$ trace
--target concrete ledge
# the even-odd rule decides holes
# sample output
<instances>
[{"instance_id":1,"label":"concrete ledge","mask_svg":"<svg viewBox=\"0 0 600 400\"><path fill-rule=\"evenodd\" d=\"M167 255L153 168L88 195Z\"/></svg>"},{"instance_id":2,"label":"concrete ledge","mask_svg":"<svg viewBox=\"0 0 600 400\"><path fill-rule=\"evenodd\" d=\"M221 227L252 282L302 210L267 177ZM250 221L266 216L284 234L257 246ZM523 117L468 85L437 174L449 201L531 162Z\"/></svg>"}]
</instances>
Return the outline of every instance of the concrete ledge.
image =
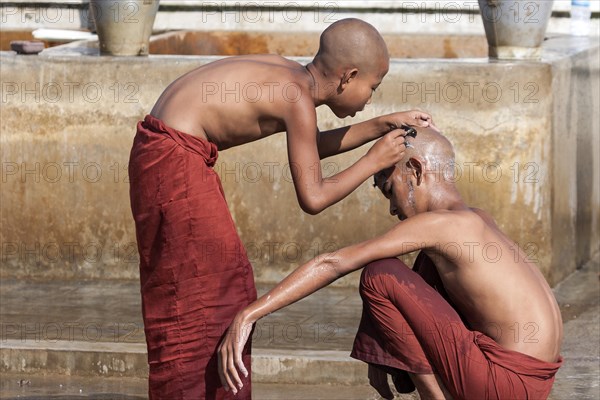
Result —
<instances>
[{"instance_id":1,"label":"concrete ledge","mask_svg":"<svg viewBox=\"0 0 600 400\"><path fill-rule=\"evenodd\" d=\"M145 345L135 344L82 342L70 342L62 341L54 343L43 342L43 344L22 342L15 340L4 341L0 350L0 371L5 372L44 373L53 373L69 375L92 376L147 377L147 361Z\"/></svg>"},{"instance_id":2,"label":"concrete ledge","mask_svg":"<svg viewBox=\"0 0 600 400\"><path fill-rule=\"evenodd\" d=\"M100 376L111 377L144 378L148 375L146 348L145 344L135 343L106 343L79 341L31 342L16 340L4 340L0 349L0 372L5 373L50 374L60 374L76 376ZM268 383L319 384L368 384L366 364L350 358L348 351L318 351L253 349L252 362L253 382Z\"/></svg>"},{"instance_id":3,"label":"concrete ledge","mask_svg":"<svg viewBox=\"0 0 600 400\"><path fill-rule=\"evenodd\" d=\"M252 356L252 367L253 381L265 383L321 384L325 383L338 384L368 384L366 364L350 358L348 351L327 351L277 350L255 349Z\"/></svg>"},{"instance_id":4,"label":"concrete ledge","mask_svg":"<svg viewBox=\"0 0 600 400\"><path fill-rule=\"evenodd\" d=\"M146 379L132 378L96 378L69 376L53 374L43 375L3 374L0 386L0 395L3 400L35 399L104 400L142 400L148 398L148 384ZM314 400L319 399L342 400L381 400L375 390L368 385L328 385L271 384L252 382L252 394L254 399L263 400ZM419 400L416 394L409 395L399 395L394 398L400 400Z\"/></svg>"}]
</instances>

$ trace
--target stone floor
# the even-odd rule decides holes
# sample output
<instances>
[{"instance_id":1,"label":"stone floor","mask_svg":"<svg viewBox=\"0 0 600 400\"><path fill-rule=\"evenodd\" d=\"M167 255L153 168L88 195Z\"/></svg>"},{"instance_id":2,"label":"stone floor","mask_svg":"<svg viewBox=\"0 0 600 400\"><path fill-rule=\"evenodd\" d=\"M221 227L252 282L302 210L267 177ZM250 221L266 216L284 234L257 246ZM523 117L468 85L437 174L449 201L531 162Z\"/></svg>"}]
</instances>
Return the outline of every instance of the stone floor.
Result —
<instances>
[{"instance_id":1,"label":"stone floor","mask_svg":"<svg viewBox=\"0 0 600 400\"><path fill-rule=\"evenodd\" d=\"M7 400L47 400L51 399L84 400L138 400L147 399L147 385L145 379L137 378L87 378L59 375L30 377L23 381L18 374L4 374L0 386L1 398ZM371 400L379 399L374 390L365 385L351 386L311 385L254 383L253 388L253 398L257 400L305 400L309 399L338 400Z\"/></svg>"},{"instance_id":2,"label":"stone floor","mask_svg":"<svg viewBox=\"0 0 600 400\"><path fill-rule=\"evenodd\" d=\"M0 283L1 346L0 351L0 399L146 399L145 350L137 284L133 282L30 282L5 280ZM379 399L374 391L368 387L364 365L349 358L348 354L360 316L360 300L356 288L326 288L310 297L260 321L254 335L253 367L255 382L253 386L254 398L259 400L292 399ZM565 324L565 338L562 351L565 361L557 376L551 399L600 399L600 371L599 342L600 336L599 263L597 259L556 286L555 293L560 304ZM260 286L259 292L267 291L267 286ZM405 395L402 399L417 398Z\"/></svg>"},{"instance_id":3,"label":"stone floor","mask_svg":"<svg viewBox=\"0 0 600 400\"><path fill-rule=\"evenodd\" d=\"M557 375L551 398L557 400L578 399L600 400L600 263L597 256L594 261L572 275L555 287L554 291L562 311L564 326L564 338L561 352L564 358L564 363Z\"/></svg>"},{"instance_id":4,"label":"stone floor","mask_svg":"<svg viewBox=\"0 0 600 400\"><path fill-rule=\"evenodd\" d=\"M115 343L145 343L138 282L129 281L57 282L31 282L19 280L3 280L0 284L0 310L2 341L15 340L23 342L40 342L77 341ZM360 318L362 304L356 288L343 288L335 287L317 292L308 298L257 322L253 336L254 347L273 347L279 349L334 350L349 350ZM271 286L258 285L259 295L266 292Z\"/></svg>"}]
</instances>

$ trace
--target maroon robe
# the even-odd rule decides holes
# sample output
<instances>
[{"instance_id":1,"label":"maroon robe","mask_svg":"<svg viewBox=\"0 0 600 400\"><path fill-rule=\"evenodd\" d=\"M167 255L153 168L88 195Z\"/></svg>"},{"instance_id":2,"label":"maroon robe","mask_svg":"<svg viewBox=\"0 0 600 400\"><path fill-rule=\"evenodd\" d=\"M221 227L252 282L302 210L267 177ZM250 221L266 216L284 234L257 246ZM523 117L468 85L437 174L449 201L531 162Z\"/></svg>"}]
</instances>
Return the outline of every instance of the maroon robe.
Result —
<instances>
[{"instance_id":1,"label":"maroon robe","mask_svg":"<svg viewBox=\"0 0 600 400\"><path fill-rule=\"evenodd\" d=\"M419 253L413 271L398 259L385 259L374 262L366 266L361 276L360 291L363 302L363 313L351 356L368 363L376 365L391 374L398 390L403 393L412 392L415 388L407 372L418 374L438 374L443 383L455 400L466 399L546 399L552 387L555 375L562 363L562 357L553 363L540 360L525 354L505 349L483 333L469 329L448 298L434 264L424 253Z\"/></svg>"},{"instance_id":2,"label":"maroon robe","mask_svg":"<svg viewBox=\"0 0 600 400\"><path fill-rule=\"evenodd\" d=\"M149 115L138 124L129 163L130 195L140 259L140 274L143 315L148 352L149 374L149 395L151 399L233 399L233 392L225 392L219 380L217 369L217 346L225 331L238 311L256 299L256 293L252 269L226 203L219 177L212 168L217 160L217 148L213 143L168 127L161 121ZM244 386L235 399L251 399L250 375L246 380L242 377ZM243 360L250 373L250 339L243 353Z\"/></svg>"}]
</instances>

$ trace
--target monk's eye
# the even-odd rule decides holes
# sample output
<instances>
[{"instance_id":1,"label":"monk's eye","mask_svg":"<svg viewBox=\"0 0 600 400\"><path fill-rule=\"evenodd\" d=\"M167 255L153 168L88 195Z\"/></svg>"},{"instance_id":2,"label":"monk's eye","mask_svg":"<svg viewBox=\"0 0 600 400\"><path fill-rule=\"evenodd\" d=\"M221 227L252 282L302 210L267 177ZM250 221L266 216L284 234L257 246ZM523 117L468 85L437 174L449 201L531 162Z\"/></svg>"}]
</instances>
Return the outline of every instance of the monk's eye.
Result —
<instances>
[{"instance_id":1,"label":"monk's eye","mask_svg":"<svg viewBox=\"0 0 600 400\"><path fill-rule=\"evenodd\" d=\"M382 192L386 199L390 199L392 194L391 185L392 184L386 181L383 186L382 188Z\"/></svg>"}]
</instances>

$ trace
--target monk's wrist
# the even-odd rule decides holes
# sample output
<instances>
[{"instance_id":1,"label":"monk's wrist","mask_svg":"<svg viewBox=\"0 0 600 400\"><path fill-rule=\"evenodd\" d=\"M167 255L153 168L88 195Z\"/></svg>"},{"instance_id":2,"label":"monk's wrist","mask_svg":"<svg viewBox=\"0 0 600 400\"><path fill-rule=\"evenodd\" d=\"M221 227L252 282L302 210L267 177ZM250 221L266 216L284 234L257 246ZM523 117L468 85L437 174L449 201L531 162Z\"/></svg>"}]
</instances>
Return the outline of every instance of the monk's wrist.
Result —
<instances>
[{"instance_id":1,"label":"monk's wrist","mask_svg":"<svg viewBox=\"0 0 600 400\"><path fill-rule=\"evenodd\" d=\"M253 323L252 319L250 317L251 312L248 309L248 307L246 307L239 312L237 317L238 321L244 324L247 323Z\"/></svg>"},{"instance_id":2,"label":"monk's wrist","mask_svg":"<svg viewBox=\"0 0 600 400\"><path fill-rule=\"evenodd\" d=\"M385 114L387 115L380 116L379 127L380 131L382 134L382 136L397 128L396 119L392 118L394 114Z\"/></svg>"},{"instance_id":3,"label":"monk's wrist","mask_svg":"<svg viewBox=\"0 0 600 400\"><path fill-rule=\"evenodd\" d=\"M384 167L380 166L380 160L374 157L369 153L364 154L356 163L358 169L362 170L367 172L367 177L371 176L383 169Z\"/></svg>"},{"instance_id":4,"label":"monk's wrist","mask_svg":"<svg viewBox=\"0 0 600 400\"><path fill-rule=\"evenodd\" d=\"M392 114L390 114L381 116L375 118L378 135L378 137L384 136L384 135L388 133L395 128L393 128L392 118L389 116Z\"/></svg>"},{"instance_id":5,"label":"monk's wrist","mask_svg":"<svg viewBox=\"0 0 600 400\"><path fill-rule=\"evenodd\" d=\"M239 312L238 317L240 321L244 324L253 324L263 316L258 315L258 310L253 310L252 307L254 303L245 308Z\"/></svg>"}]
</instances>

